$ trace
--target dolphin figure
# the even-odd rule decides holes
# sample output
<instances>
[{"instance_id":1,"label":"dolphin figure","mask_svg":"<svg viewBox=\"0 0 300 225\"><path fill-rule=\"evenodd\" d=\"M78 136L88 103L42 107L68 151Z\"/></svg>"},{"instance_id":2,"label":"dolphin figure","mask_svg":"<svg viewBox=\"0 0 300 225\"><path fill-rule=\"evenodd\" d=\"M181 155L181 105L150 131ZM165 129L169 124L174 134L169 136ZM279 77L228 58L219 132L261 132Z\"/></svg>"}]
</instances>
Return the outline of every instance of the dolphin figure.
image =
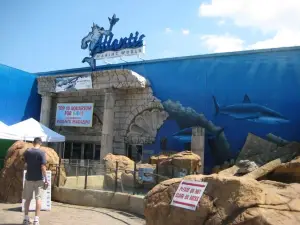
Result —
<instances>
[{"instance_id":1,"label":"dolphin figure","mask_svg":"<svg viewBox=\"0 0 300 225\"><path fill-rule=\"evenodd\" d=\"M220 114L227 115L239 120L245 120L253 122L271 124L278 124L287 123L290 121L289 120L279 113L271 109L259 104L253 103L251 101L247 94L245 94L244 99L242 103L238 103L226 106L220 106L217 101L215 96L213 96L213 100L216 112L216 115Z\"/></svg>"}]
</instances>

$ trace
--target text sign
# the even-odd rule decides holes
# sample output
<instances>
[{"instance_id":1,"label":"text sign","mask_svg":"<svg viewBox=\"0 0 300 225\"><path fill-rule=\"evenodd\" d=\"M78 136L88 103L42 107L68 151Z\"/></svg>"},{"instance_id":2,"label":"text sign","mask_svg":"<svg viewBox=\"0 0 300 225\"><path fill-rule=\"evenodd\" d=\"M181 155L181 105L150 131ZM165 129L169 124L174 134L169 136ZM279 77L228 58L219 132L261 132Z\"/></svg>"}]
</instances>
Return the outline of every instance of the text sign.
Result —
<instances>
[{"instance_id":1,"label":"text sign","mask_svg":"<svg viewBox=\"0 0 300 225\"><path fill-rule=\"evenodd\" d=\"M58 126L62 126L83 127L92 127L93 111L93 103L58 103L57 105L56 116L56 120L55 125Z\"/></svg>"},{"instance_id":2,"label":"text sign","mask_svg":"<svg viewBox=\"0 0 300 225\"><path fill-rule=\"evenodd\" d=\"M126 48L128 49L123 49L116 51L108 51L104 53L101 53L95 54L94 58L98 60L108 58L120 57L125 56L130 56L140 54L144 54L145 52L145 46L140 47L135 49Z\"/></svg>"},{"instance_id":3,"label":"text sign","mask_svg":"<svg viewBox=\"0 0 300 225\"><path fill-rule=\"evenodd\" d=\"M207 185L207 183L205 182L194 181L182 180L175 194L171 203L171 205L191 210L195 211L196 208L202 196Z\"/></svg>"},{"instance_id":4,"label":"text sign","mask_svg":"<svg viewBox=\"0 0 300 225\"><path fill-rule=\"evenodd\" d=\"M154 182L154 178L153 175L154 169L152 168L139 168L138 173L139 179L145 182Z\"/></svg>"},{"instance_id":5,"label":"text sign","mask_svg":"<svg viewBox=\"0 0 300 225\"><path fill-rule=\"evenodd\" d=\"M50 170L45 172L47 173L46 174L48 183L48 187L47 189L43 191L42 199L42 203L41 210L48 211L52 210L51 209L51 175L52 175ZM33 193L33 198L30 204L29 210L32 211L33 211L37 208L36 207L35 193ZM24 169L23 176L23 189L25 184L25 179L27 171L25 170ZM25 201L26 200L22 199L22 212L23 212L25 208L24 205Z\"/></svg>"}]
</instances>

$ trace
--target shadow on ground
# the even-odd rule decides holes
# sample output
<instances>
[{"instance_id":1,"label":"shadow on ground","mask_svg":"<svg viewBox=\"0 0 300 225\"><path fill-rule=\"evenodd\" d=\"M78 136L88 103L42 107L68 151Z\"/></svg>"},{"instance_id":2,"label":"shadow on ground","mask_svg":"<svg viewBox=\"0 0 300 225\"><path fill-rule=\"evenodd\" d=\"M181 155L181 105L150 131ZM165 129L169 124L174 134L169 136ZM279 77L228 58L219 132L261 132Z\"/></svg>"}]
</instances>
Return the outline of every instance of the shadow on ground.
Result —
<instances>
[{"instance_id":1,"label":"shadow on ground","mask_svg":"<svg viewBox=\"0 0 300 225\"><path fill-rule=\"evenodd\" d=\"M13 208L3 209L5 211L17 212L21 212L22 211L22 207L17 207ZM1 223L0 225L2 225Z\"/></svg>"}]
</instances>

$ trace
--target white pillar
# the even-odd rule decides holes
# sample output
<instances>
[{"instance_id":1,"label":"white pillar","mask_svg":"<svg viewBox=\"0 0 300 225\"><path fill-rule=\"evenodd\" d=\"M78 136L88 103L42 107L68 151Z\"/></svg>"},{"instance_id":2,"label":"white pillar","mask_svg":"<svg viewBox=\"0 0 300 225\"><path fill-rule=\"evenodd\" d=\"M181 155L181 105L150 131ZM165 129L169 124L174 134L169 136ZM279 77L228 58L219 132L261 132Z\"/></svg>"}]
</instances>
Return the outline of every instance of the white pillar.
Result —
<instances>
[{"instance_id":1,"label":"white pillar","mask_svg":"<svg viewBox=\"0 0 300 225\"><path fill-rule=\"evenodd\" d=\"M192 129L192 133L191 148L192 152L200 156L201 158L201 164L200 173L203 174L204 170L204 156L205 138L205 129L201 127L193 127Z\"/></svg>"},{"instance_id":2,"label":"white pillar","mask_svg":"<svg viewBox=\"0 0 300 225\"><path fill-rule=\"evenodd\" d=\"M52 98L50 94L43 94L42 97L41 109L40 118L40 122L44 125L48 127L49 127L50 123L50 116L51 108Z\"/></svg>"},{"instance_id":3,"label":"white pillar","mask_svg":"<svg viewBox=\"0 0 300 225\"><path fill-rule=\"evenodd\" d=\"M102 161L105 156L109 153L113 153L113 141L114 121L114 113L115 99L115 95L112 90L106 88L105 93L104 111L103 116L103 125L102 130L101 143L100 160Z\"/></svg>"}]
</instances>

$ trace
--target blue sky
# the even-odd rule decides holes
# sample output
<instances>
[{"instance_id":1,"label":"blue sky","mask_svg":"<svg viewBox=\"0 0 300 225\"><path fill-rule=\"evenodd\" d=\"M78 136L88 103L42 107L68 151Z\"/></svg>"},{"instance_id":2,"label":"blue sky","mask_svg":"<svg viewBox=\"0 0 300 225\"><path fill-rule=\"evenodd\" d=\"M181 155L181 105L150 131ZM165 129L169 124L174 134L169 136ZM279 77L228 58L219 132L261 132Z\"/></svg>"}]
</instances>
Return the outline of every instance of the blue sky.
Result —
<instances>
[{"instance_id":1,"label":"blue sky","mask_svg":"<svg viewBox=\"0 0 300 225\"><path fill-rule=\"evenodd\" d=\"M79 67L88 66L80 61L88 55L88 51L80 48L81 40L90 30L93 22L108 29L108 18L115 13L120 20L114 28L115 37L122 37L127 36L132 32L138 31L146 35L146 55L142 58L151 59L210 53L215 52L237 51L247 49L253 49L300 45L300 27L293 21L300 21L300 0L286 0L284 6L280 0L191 0L184 1L164 0L120 0L110 1L88 0L83 1L75 0L54 0L50 1L32 0L23 1L15 0L1 0L0 5L0 26L1 32L0 41L0 63L31 72L38 72Z\"/></svg>"}]
</instances>

